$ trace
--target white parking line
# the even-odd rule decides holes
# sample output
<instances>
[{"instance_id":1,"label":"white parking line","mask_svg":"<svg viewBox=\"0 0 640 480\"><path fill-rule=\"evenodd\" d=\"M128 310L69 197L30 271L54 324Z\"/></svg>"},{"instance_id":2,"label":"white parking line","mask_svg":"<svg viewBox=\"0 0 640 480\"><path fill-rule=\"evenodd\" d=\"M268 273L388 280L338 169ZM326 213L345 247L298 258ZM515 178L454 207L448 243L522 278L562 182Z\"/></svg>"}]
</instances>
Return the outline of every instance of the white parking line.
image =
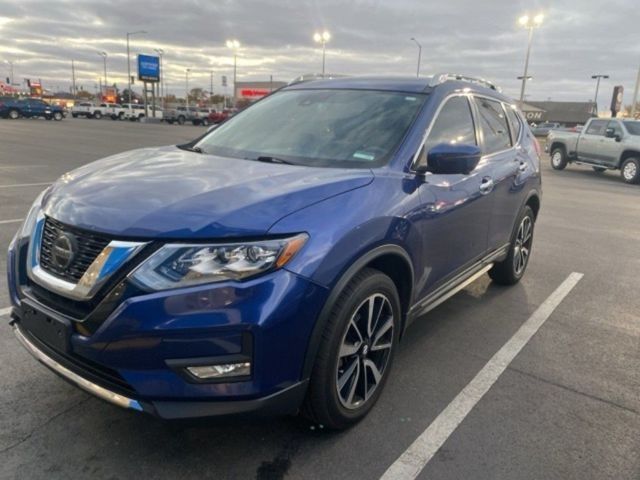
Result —
<instances>
[{"instance_id":1,"label":"white parking line","mask_svg":"<svg viewBox=\"0 0 640 480\"><path fill-rule=\"evenodd\" d=\"M409 447L387 470L382 476L381 480L414 480L430 460L460 424L496 381L517 355L544 323L563 300L582 278L583 274L574 272L547 298L511 338L487 363L480 371Z\"/></svg>"},{"instance_id":2,"label":"white parking line","mask_svg":"<svg viewBox=\"0 0 640 480\"><path fill-rule=\"evenodd\" d=\"M36 183L16 184L12 184L0 185L0 188L14 188L25 187L46 186L51 185L51 181L46 183Z\"/></svg>"},{"instance_id":3,"label":"white parking line","mask_svg":"<svg viewBox=\"0 0 640 480\"><path fill-rule=\"evenodd\" d=\"M9 220L0 220L0 225L4 224L17 223L22 221L24 219L11 219Z\"/></svg>"},{"instance_id":4,"label":"white parking line","mask_svg":"<svg viewBox=\"0 0 640 480\"><path fill-rule=\"evenodd\" d=\"M5 315L9 315L10 311L11 313L11 307L7 308L0 309L0 317L4 316Z\"/></svg>"}]
</instances>

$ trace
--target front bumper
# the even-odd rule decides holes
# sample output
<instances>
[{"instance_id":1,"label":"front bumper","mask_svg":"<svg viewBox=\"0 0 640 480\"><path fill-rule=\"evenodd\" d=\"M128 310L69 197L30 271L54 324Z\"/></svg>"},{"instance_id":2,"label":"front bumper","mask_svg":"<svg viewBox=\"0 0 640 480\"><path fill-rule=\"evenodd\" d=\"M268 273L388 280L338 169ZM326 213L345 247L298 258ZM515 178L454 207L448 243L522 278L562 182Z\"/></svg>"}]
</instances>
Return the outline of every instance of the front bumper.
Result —
<instances>
[{"instance_id":1,"label":"front bumper","mask_svg":"<svg viewBox=\"0 0 640 480\"><path fill-rule=\"evenodd\" d=\"M13 245L8 257L10 298L13 304L12 321L18 341L37 359L66 380L103 399L119 406L149 413L166 419L222 415L251 412L291 413L296 411L306 392L306 382L302 372L313 327L328 294L327 289L283 269L245 282L227 282L165 292L126 294L116 286L112 291L124 293L115 306L102 314L101 304L92 310L90 316L100 321L89 331L84 328L88 323L59 308L40 295L20 268L25 256L20 253L26 246ZM193 361L193 365L226 363L239 356L252 358L251 377L198 381L178 366ZM60 319L73 326L67 347L61 349L45 343L29 329L32 324L22 321L26 311L37 311L49 318Z\"/></svg>"},{"instance_id":2,"label":"front bumper","mask_svg":"<svg viewBox=\"0 0 640 480\"><path fill-rule=\"evenodd\" d=\"M14 333L18 340L31 355L55 373L72 384L105 401L120 407L148 413L167 420L176 419L222 416L245 413L256 413L274 415L295 413L304 398L306 391L307 381L300 381L281 391L266 397L256 399L240 401L175 401L151 400L147 401L130 398L95 383L66 367L62 364L39 348L18 325L14 324Z\"/></svg>"}]
</instances>

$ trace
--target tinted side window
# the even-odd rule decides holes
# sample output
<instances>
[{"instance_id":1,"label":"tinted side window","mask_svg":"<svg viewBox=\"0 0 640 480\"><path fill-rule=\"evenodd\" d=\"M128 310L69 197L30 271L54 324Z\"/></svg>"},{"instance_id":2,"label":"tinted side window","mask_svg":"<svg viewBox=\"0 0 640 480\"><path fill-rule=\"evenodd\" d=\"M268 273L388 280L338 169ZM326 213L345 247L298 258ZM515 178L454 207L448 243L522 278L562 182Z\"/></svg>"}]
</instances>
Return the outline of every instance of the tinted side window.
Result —
<instances>
[{"instance_id":1,"label":"tinted side window","mask_svg":"<svg viewBox=\"0 0 640 480\"><path fill-rule=\"evenodd\" d=\"M473 119L469 103L466 97L459 96L448 99L435 120L425 144L425 152L427 152L436 145L441 143L477 144Z\"/></svg>"},{"instance_id":2,"label":"tinted side window","mask_svg":"<svg viewBox=\"0 0 640 480\"><path fill-rule=\"evenodd\" d=\"M514 109L509 106L504 106L507 113L507 117L512 136L512 142L514 145L519 137L522 126L517 114Z\"/></svg>"},{"instance_id":3,"label":"tinted side window","mask_svg":"<svg viewBox=\"0 0 640 480\"><path fill-rule=\"evenodd\" d=\"M586 132L586 134L595 135L604 135L606 129L607 121L605 120L595 120L590 123L589 127Z\"/></svg>"},{"instance_id":4,"label":"tinted side window","mask_svg":"<svg viewBox=\"0 0 640 480\"><path fill-rule=\"evenodd\" d=\"M476 98L479 112L479 121L484 139L484 153L489 154L504 150L511 148L511 142L506 115L501 103L483 98Z\"/></svg>"}]
</instances>

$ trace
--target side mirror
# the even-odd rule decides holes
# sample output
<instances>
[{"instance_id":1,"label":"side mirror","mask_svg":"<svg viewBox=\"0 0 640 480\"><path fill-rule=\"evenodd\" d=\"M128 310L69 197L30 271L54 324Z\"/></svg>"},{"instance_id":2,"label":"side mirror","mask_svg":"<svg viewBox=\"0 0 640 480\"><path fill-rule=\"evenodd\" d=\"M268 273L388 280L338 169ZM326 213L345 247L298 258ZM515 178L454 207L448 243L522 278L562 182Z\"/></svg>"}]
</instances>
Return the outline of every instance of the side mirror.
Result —
<instances>
[{"instance_id":1,"label":"side mirror","mask_svg":"<svg viewBox=\"0 0 640 480\"><path fill-rule=\"evenodd\" d=\"M433 147L427 154L427 170L433 173L440 174L469 174L478 164L482 155L480 148L476 145L464 144L454 144L442 143Z\"/></svg>"},{"instance_id":2,"label":"side mirror","mask_svg":"<svg viewBox=\"0 0 640 480\"><path fill-rule=\"evenodd\" d=\"M605 133L605 137L608 138L615 138L615 129L613 128L606 128Z\"/></svg>"}]
</instances>

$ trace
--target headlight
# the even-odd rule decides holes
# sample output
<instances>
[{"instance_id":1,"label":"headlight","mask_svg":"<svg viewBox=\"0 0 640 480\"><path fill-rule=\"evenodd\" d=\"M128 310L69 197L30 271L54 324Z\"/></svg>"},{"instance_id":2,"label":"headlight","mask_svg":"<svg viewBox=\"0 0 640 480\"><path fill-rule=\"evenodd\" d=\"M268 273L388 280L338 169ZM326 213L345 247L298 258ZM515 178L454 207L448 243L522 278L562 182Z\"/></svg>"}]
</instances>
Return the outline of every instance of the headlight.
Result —
<instances>
[{"instance_id":1,"label":"headlight","mask_svg":"<svg viewBox=\"0 0 640 480\"><path fill-rule=\"evenodd\" d=\"M33 203L18 233L17 238L25 238L30 236L33 231L38 215L40 211L43 198L48 189L46 189L42 192L41 192Z\"/></svg>"},{"instance_id":2,"label":"headlight","mask_svg":"<svg viewBox=\"0 0 640 480\"><path fill-rule=\"evenodd\" d=\"M188 245L174 244L165 245L152 255L131 274L131 279L146 289L163 290L229 280L240 280L283 267L303 246L309 237L305 233L290 238L251 242L216 244L192 244Z\"/></svg>"}]
</instances>

